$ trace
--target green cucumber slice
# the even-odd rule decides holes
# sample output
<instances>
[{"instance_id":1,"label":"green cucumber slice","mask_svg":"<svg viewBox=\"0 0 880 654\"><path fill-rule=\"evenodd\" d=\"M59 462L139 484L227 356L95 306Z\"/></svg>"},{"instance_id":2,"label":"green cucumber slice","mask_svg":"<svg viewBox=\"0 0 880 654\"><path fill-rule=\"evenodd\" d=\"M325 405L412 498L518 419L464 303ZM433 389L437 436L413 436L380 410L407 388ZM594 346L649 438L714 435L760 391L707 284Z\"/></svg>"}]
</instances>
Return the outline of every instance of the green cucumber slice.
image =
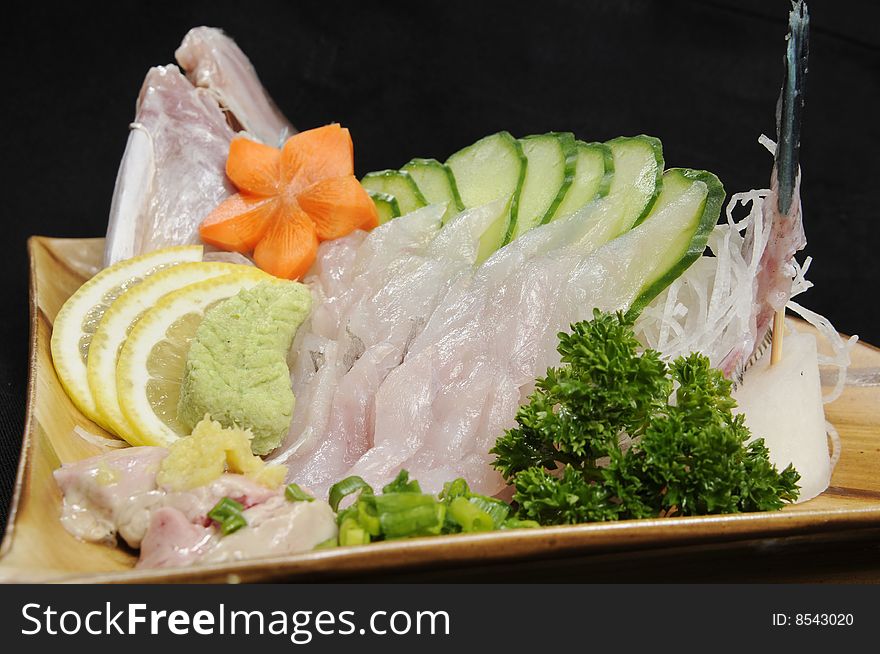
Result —
<instances>
[{"instance_id":1,"label":"green cucumber slice","mask_svg":"<svg viewBox=\"0 0 880 654\"><path fill-rule=\"evenodd\" d=\"M442 219L443 225L452 217L464 209L452 172L449 167L434 159L412 159L400 169L412 177L421 193L429 204L446 203L448 208Z\"/></svg>"},{"instance_id":2,"label":"green cucumber slice","mask_svg":"<svg viewBox=\"0 0 880 654\"><path fill-rule=\"evenodd\" d=\"M401 214L397 199L392 195L371 190L367 190L368 195L371 197L377 209L379 224L383 224L394 218L399 217Z\"/></svg>"},{"instance_id":3,"label":"green cucumber slice","mask_svg":"<svg viewBox=\"0 0 880 654\"><path fill-rule=\"evenodd\" d=\"M427 206L427 202L413 179L408 173L396 170L385 170L366 174L361 181L362 186L369 191L387 194L396 198L401 215L405 215L422 207Z\"/></svg>"},{"instance_id":4,"label":"green cucumber slice","mask_svg":"<svg viewBox=\"0 0 880 654\"><path fill-rule=\"evenodd\" d=\"M550 218L551 221L571 214L595 199L607 195L614 173L614 167L612 151L608 146L602 143L586 143L582 141L576 141L577 157L573 182Z\"/></svg>"},{"instance_id":5,"label":"green cucumber slice","mask_svg":"<svg viewBox=\"0 0 880 654\"><path fill-rule=\"evenodd\" d=\"M607 142L613 156L614 174L607 194L602 200L602 205L589 221L584 247L595 248L616 238L641 222L650 211L662 187L663 158L661 142L656 138L645 136L621 137ZM597 222L595 216L602 216Z\"/></svg>"},{"instance_id":6,"label":"green cucumber slice","mask_svg":"<svg viewBox=\"0 0 880 654\"><path fill-rule=\"evenodd\" d=\"M548 222L567 193L574 179L577 160L577 148L574 136L570 133L548 133L548 134L528 136L519 140L527 160L526 172L521 191L517 221L513 232L508 237L511 241L536 226Z\"/></svg>"},{"instance_id":7,"label":"green cucumber slice","mask_svg":"<svg viewBox=\"0 0 880 654\"><path fill-rule=\"evenodd\" d=\"M508 210L482 235L478 261L483 261L506 242L508 236L513 233L517 221L519 200L527 165L527 160L518 141L505 131L488 136L450 156L446 163L452 172L460 197L465 208L470 208L488 203L503 197L509 197Z\"/></svg>"},{"instance_id":8,"label":"green cucumber slice","mask_svg":"<svg viewBox=\"0 0 880 654\"><path fill-rule=\"evenodd\" d=\"M714 174L704 171L677 168L668 170L663 176L663 189L653 208L644 222L617 240L629 253L636 253L622 272L632 286L635 299L630 306L631 310L638 312L687 269L704 251L709 235L717 223L725 196L723 185Z\"/></svg>"},{"instance_id":9,"label":"green cucumber slice","mask_svg":"<svg viewBox=\"0 0 880 654\"><path fill-rule=\"evenodd\" d=\"M626 205L618 233L622 233L641 222L649 213L662 188L662 177L664 165L662 144L658 138L642 135L632 137L618 137L605 143L611 150L615 175L611 181L608 196L624 195L620 198ZM626 222L634 217L632 224Z\"/></svg>"}]
</instances>

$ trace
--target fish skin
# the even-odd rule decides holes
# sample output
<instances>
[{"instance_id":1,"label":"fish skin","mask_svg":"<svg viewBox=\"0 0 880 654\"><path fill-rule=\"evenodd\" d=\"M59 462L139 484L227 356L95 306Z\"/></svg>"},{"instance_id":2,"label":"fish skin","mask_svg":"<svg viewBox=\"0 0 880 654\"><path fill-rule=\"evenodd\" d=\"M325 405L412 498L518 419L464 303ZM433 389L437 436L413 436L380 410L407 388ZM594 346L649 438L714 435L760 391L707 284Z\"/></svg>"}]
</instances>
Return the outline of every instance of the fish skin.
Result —
<instances>
[{"instance_id":1,"label":"fish skin","mask_svg":"<svg viewBox=\"0 0 880 654\"><path fill-rule=\"evenodd\" d=\"M176 62L186 71L187 77L194 86L206 89L217 101L224 110L229 112L238 126L255 138L269 145L279 146L297 131L281 112L261 83L253 65L237 44L220 29L200 25L190 30L175 53Z\"/></svg>"},{"instance_id":2,"label":"fish skin","mask_svg":"<svg viewBox=\"0 0 880 654\"><path fill-rule=\"evenodd\" d=\"M244 128L251 137L276 145L297 132L279 110L261 84L253 66L234 41L215 28L196 27L186 35L176 53L177 59L187 71L189 80L176 65L154 67L148 71L137 101L135 117L118 172L111 205L104 257L104 266L162 247L200 242L197 226L213 209L236 190L224 174L229 145L236 132L230 125Z\"/></svg>"},{"instance_id":3,"label":"fish skin","mask_svg":"<svg viewBox=\"0 0 880 654\"><path fill-rule=\"evenodd\" d=\"M762 207L764 222L771 225L767 243L761 255L755 286L752 332L747 340L748 346L726 358L723 367L725 374L740 380L744 370L759 352L770 330L774 314L783 310L790 299L794 271L792 261L796 253L805 247L806 241L801 210L799 158L801 123L809 44L809 14L805 3L799 1L793 4L789 19L783 85L777 106L777 143L771 175L770 192ZM743 255L752 251L755 226L751 225L743 244Z\"/></svg>"},{"instance_id":4,"label":"fish skin","mask_svg":"<svg viewBox=\"0 0 880 654\"><path fill-rule=\"evenodd\" d=\"M233 132L216 102L205 90L194 88L175 65L151 68L147 75L138 98L136 115L116 180L105 247L104 264L110 265L124 259L167 246L199 243L198 227L203 218L235 190L225 176L225 162Z\"/></svg>"}]
</instances>

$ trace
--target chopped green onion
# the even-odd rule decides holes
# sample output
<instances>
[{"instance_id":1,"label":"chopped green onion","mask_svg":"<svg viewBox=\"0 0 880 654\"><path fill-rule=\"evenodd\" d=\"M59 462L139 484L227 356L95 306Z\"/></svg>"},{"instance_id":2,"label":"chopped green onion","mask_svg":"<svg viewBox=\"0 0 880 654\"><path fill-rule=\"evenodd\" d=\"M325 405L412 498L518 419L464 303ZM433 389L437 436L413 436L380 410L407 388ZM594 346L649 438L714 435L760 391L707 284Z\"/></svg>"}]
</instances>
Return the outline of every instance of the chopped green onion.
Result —
<instances>
[{"instance_id":1,"label":"chopped green onion","mask_svg":"<svg viewBox=\"0 0 880 654\"><path fill-rule=\"evenodd\" d=\"M458 478L452 481L444 483L444 487L440 494L440 498L448 500L460 496L468 496L470 492L469 487L465 479L461 478Z\"/></svg>"},{"instance_id":2,"label":"chopped green onion","mask_svg":"<svg viewBox=\"0 0 880 654\"><path fill-rule=\"evenodd\" d=\"M417 480L409 481L409 474L407 470L401 470L396 478L382 489L383 494L398 492L421 493L421 489Z\"/></svg>"},{"instance_id":3,"label":"chopped green onion","mask_svg":"<svg viewBox=\"0 0 880 654\"><path fill-rule=\"evenodd\" d=\"M313 549L318 550L331 549L339 546L338 539L337 537L332 537L316 545Z\"/></svg>"},{"instance_id":4,"label":"chopped green onion","mask_svg":"<svg viewBox=\"0 0 880 654\"><path fill-rule=\"evenodd\" d=\"M472 494L468 497L468 501L493 518L493 529L499 529L510 513L510 506L506 503L500 500L481 495Z\"/></svg>"},{"instance_id":5,"label":"chopped green onion","mask_svg":"<svg viewBox=\"0 0 880 654\"><path fill-rule=\"evenodd\" d=\"M223 497L207 514L209 518L219 524L221 532L224 536L232 533L247 525L247 522L242 513L244 508L242 504L227 497Z\"/></svg>"},{"instance_id":6,"label":"chopped green onion","mask_svg":"<svg viewBox=\"0 0 880 654\"><path fill-rule=\"evenodd\" d=\"M312 502L315 498L307 493L298 485L294 483L290 483L285 489L285 495L286 499L292 502L304 501L308 502Z\"/></svg>"},{"instance_id":7,"label":"chopped green onion","mask_svg":"<svg viewBox=\"0 0 880 654\"><path fill-rule=\"evenodd\" d=\"M368 495L360 497L356 504L356 519L361 527L365 529L371 536L376 537L381 534L381 527L373 495Z\"/></svg>"},{"instance_id":8,"label":"chopped green onion","mask_svg":"<svg viewBox=\"0 0 880 654\"><path fill-rule=\"evenodd\" d=\"M358 507L356 503L342 510L337 513L336 518L337 525L341 525L344 520L348 518L352 518L357 519L358 515Z\"/></svg>"},{"instance_id":9,"label":"chopped green onion","mask_svg":"<svg viewBox=\"0 0 880 654\"><path fill-rule=\"evenodd\" d=\"M489 531L495 529L495 522L492 516L462 496L452 498L449 504L448 515L451 520L461 526L463 532L480 531Z\"/></svg>"},{"instance_id":10,"label":"chopped green onion","mask_svg":"<svg viewBox=\"0 0 880 654\"><path fill-rule=\"evenodd\" d=\"M440 533L445 515L445 507L432 496L418 493L392 493L380 495L374 498L376 508L382 531L386 538L399 538L411 536Z\"/></svg>"},{"instance_id":11,"label":"chopped green onion","mask_svg":"<svg viewBox=\"0 0 880 654\"><path fill-rule=\"evenodd\" d=\"M336 512L336 521L339 526L338 540L334 541L340 545L359 545L376 541L411 537L533 527L539 526L537 522L510 517L512 510L509 504L500 500L471 492L465 479L459 478L446 483L438 496L421 492L418 482L410 479L407 470L401 470L395 479L383 487L381 495L375 495L372 488L360 477L351 476L334 485L330 491L330 504ZM342 498L359 492L356 500L343 509L338 508ZM329 541L320 548L333 546Z\"/></svg>"},{"instance_id":12,"label":"chopped green onion","mask_svg":"<svg viewBox=\"0 0 880 654\"><path fill-rule=\"evenodd\" d=\"M339 546L346 546L370 543L370 536L359 524L354 518L347 518L341 524L339 530Z\"/></svg>"},{"instance_id":13,"label":"chopped green onion","mask_svg":"<svg viewBox=\"0 0 880 654\"><path fill-rule=\"evenodd\" d=\"M362 490L370 494L373 493L372 487L364 480L358 476L350 476L333 485L330 489L329 494L329 504L334 511L337 511L340 503L343 498L349 495Z\"/></svg>"},{"instance_id":14,"label":"chopped green onion","mask_svg":"<svg viewBox=\"0 0 880 654\"><path fill-rule=\"evenodd\" d=\"M540 527L540 525L537 521L531 520L523 520L515 518L509 518L499 527L502 529L534 528Z\"/></svg>"}]
</instances>

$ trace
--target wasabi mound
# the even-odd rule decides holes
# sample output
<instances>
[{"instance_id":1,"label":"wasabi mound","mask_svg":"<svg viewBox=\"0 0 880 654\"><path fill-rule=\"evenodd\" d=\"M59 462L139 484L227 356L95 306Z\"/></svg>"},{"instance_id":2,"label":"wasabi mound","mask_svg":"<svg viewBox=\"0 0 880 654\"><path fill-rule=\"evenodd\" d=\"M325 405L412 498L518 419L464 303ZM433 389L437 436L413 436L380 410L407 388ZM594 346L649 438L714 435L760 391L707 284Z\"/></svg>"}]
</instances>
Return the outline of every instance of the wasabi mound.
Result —
<instances>
[{"instance_id":1,"label":"wasabi mound","mask_svg":"<svg viewBox=\"0 0 880 654\"><path fill-rule=\"evenodd\" d=\"M220 303L208 310L194 337L187 358L178 409L178 419L190 430L207 415L227 427L234 426L252 431L251 449L256 454L267 454L280 444L290 425L295 399L292 391L286 357L296 330L308 315L311 305L311 296L308 288L299 283L277 280L260 284Z\"/></svg>"}]
</instances>

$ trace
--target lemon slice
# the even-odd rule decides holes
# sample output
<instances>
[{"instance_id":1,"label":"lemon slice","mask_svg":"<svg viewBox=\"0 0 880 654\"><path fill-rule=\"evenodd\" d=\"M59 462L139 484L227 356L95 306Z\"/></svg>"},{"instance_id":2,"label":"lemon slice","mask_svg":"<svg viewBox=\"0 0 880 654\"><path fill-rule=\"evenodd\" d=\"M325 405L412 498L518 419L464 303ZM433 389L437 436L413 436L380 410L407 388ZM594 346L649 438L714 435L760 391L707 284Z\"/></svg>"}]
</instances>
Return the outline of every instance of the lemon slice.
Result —
<instances>
[{"instance_id":1,"label":"lemon slice","mask_svg":"<svg viewBox=\"0 0 880 654\"><path fill-rule=\"evenodd\" d=\"M90 389L87 376L87 364L92 338L106 310L117 298L152 274L176 264L202 260L203 246L180 246L158 250L120 262L101 271L84 284L66 301L55 318L50 345L54 365L59 378L67 394L82 413L105 428L110 428L97 412L95 400Z\"/></svg>"},{"instance_id":2,"label":"lemon slice","mask_svg":"<svg viewBox=\"0 0 880 654\"><path fill-rule=\"evenodd\" d=\"M184 376L186 359L191 341L206 311L217 303L259 283L276 279L255 268L242 267L240 271L192 284L164 296L138 320L125 342L119 356L116 372L118 400L121 409L130 427L130 433L123 435L132 445L149 445L168 446L187 431L178 422L177 413L181 382Z\"/></svg>"},{"instance_id":3,"label":"lemon slice","mask_svg":"<svg viewBox=\"0 0 880 654\"><path fill-rule=\"evenodd\" d=\"M116 371L119 355L124 343L140 316L150 309L165 295L194 283L240 271L244 266L228 263L195 262L179 264L155 274L122 295L109 306L92 338L88 356L87 371L88 382L100 417L116 434L128 440L132 431L119 405L117 390Z\"/></svg>"}]
</instances>

